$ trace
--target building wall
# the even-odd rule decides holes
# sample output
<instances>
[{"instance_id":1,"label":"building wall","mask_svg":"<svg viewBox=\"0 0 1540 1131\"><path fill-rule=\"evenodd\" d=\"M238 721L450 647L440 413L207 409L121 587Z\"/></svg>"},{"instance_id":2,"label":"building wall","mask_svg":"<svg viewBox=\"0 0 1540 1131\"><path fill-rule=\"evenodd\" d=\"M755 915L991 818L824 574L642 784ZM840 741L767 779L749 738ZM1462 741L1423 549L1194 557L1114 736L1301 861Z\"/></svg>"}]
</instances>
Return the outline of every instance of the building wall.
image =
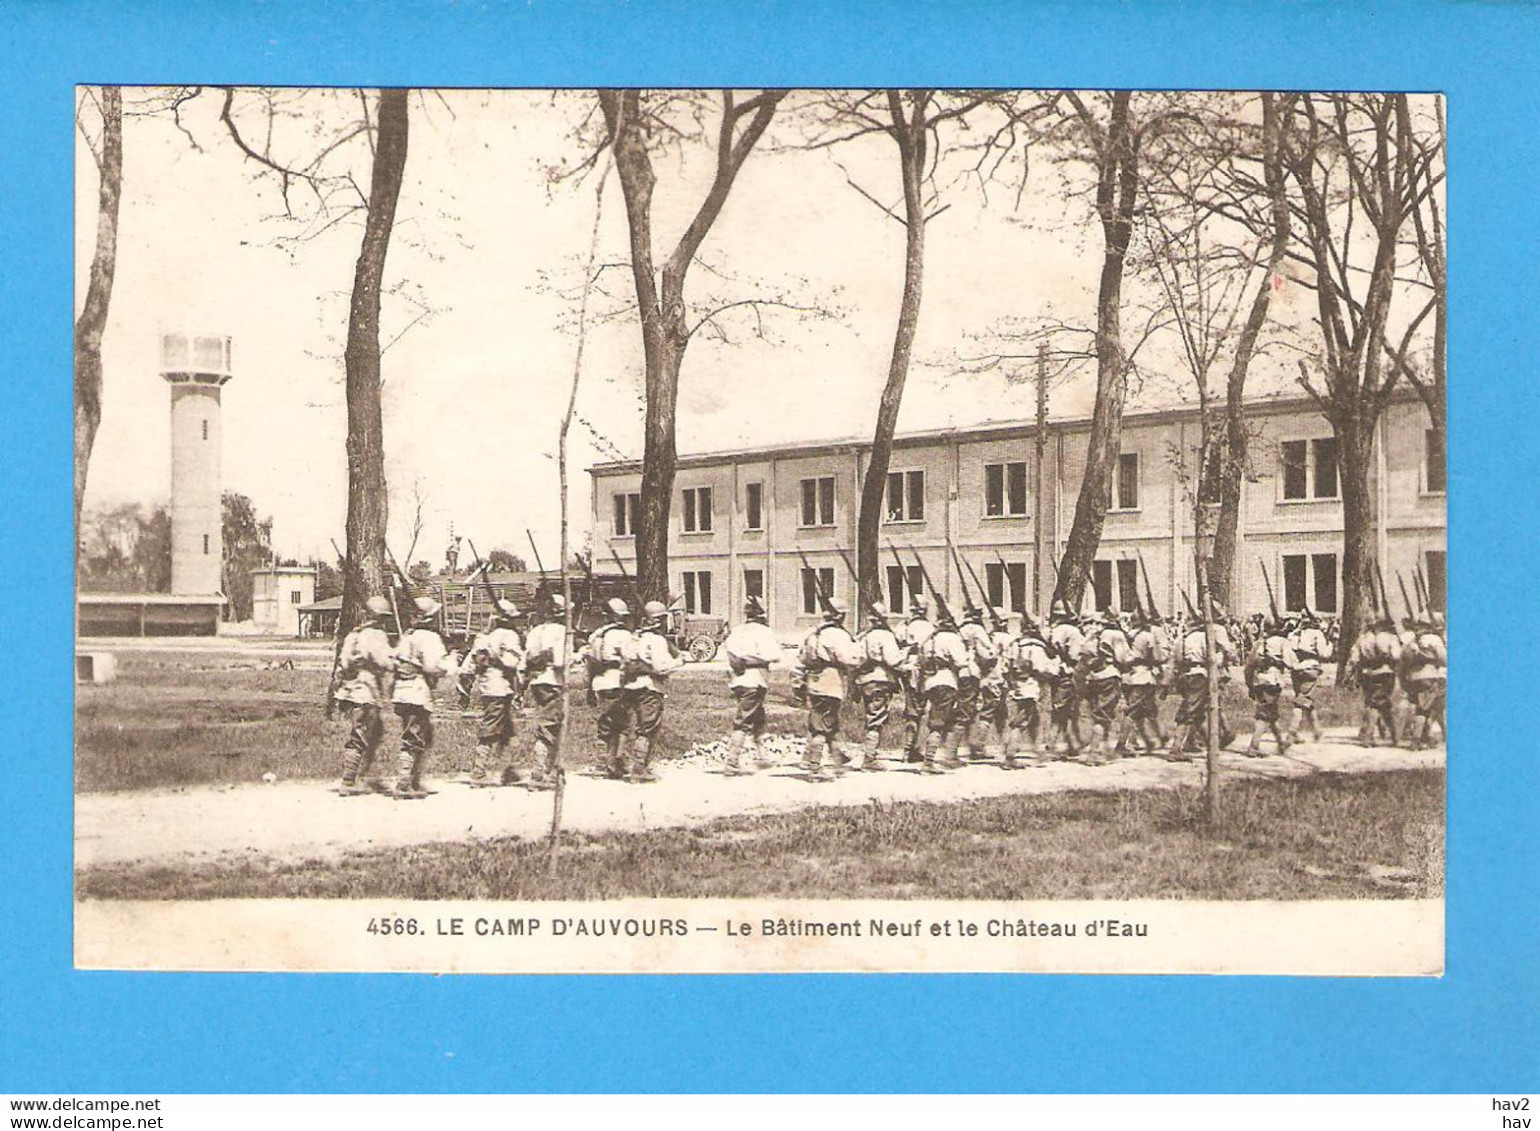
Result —
<instances>
[{"instance_id":1,"label":"building wall","mask_svg":"<svg viewBox=\"0 0 1540 1131\"><path fill-rule=\"evenodd\" d=\"M675 596L683 594L685 571L710 572L712 612L736 621L744 596L744 569L763 569L772 625L785 640L795 639L818 619L803 609L800 550L813 567L833 570L835 596L852 601L854 585L839 549L853 556L864 453L852 444L684 461L677 474L671 517L670 570ZM947 547L948 539L982 582L991 562L1026 563L1030 583L1040 529L1044 553L1038 578L1040 604L1046 604L1073 517L1084 467L1089 425L1083 422L1049 429L1039 507L1034 436L1029 426L898 441L889 471L924 472L924 518L884 524L880 577L886 579L893 543L908 567L916 554L950 604L962 605L963 581ZM1137 506L1107 513L1097 557L1112 571L1112 605L1121 608L1116 562L1136 576L1141 601L1150 588L1162 614L1183 608L1183 594L1195 599L1192 482L1199 432L1195 414L1157 413L1125 417L1121 451L1139 454ZM1282 443L1331 437L1330 424L1310 406L1299 402L1252 409L1251 473L1243 483L1235 603L1242 615L1268 609L1268 581L1282 605L1287 558L1317 555L1335 555L1340 608L1341 486L1331 498L1284 499ZM1372 486L1380 500L1376 533L1393 609L1401 609L1398 573L1411 593L1414 569L1445 549L1445 497L1427 489L1425 444L1428 416L1420 401L1398 399L1385 412L1378 439L1379 465ZM595 543L601 564L612 550L634 571L634 538L613 535L611 495L639 490L640 474L633 468L593 468ZM994 518L986 514L985 466L1013 461L1027 463L1027 514ZM834 522L803 525L801 480L825 476L835 479ZM711 533L683 533L682 491L704 485L712 486L713 520ZM747 484L764 484L763 530L747 530L745 504ZM1305 586L1305 599L1319 608L1312 572Z\"/></svg>"},{"instance_id":2,"label":"building wall","mask_svg":"<svg viewBox=\"0 0 1540 1131\"><path fill-rule=\"evenodd\" d=\"M222 591L221 426L219 386L189 383L171 386L171 445L172 593L210 596Z\"/></svg>"},{"instance_id":3,"label":"building wall","mask_svg":"<svg viewBox=\"0 0 1540 1131\"><path fill-rule=\"evenodd\" d=\"M314 571L306 569L265 569L252 571L253 593L253 623L266 631L279 635L300 635L300 607L314 602L316 578Z\"/></svg>"}]
</instances>

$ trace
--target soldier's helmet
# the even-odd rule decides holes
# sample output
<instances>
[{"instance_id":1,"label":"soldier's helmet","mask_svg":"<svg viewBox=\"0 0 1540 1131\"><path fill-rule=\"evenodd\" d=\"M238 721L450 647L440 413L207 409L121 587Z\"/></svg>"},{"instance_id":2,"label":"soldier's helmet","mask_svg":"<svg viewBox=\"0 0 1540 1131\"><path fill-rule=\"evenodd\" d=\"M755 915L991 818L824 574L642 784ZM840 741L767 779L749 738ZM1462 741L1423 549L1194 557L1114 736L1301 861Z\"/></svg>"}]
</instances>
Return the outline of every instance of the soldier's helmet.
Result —
<instances>
[{"instance_id":1,"label":"soldier's helmet","mask_svg":"<svg viewBox=\"0 0 1540 1131\"><path fill-rule=\"evenodd\" d=\"M927 613L930 607L930 599L923 593L914 593L910 599L911 610L913 614L922 616Z\"/></svg>"},{"instance_id":2,"label":"soldier's helmet","mask_svg":"<svg viewBox=\"0 0 1540 1131\"><path fill-rule=\"evenodd\" d=\"M566 608L566 600L564 594L557 592L548 593L546 600L550 608L553 613L561 614L565 612Z\"/></svg>"},{"instance_id":3,"label":"soldier's helmet","mask_svg":"<svg viewBox=\"0 0 1540 1131\"><path fill-rule=\"evenodd\" d=\"M1002 624L1007 624L1009 619L1013 614L1008 609L1003 606L996 606L992 608L993 619Z\"/></svg>"},{"instance_id":4,"label":"soldier's helmet","mask_svg":"<svg viewBox=\"0 0 1540 1131\"><path fill-rule=\"evenodd\" d=\"M937 619L937 627L943 629L950 629L955 630L957 627L957 619L949 606L942 606L938 612Z\"/></svg>"},{"instance_id":5,"label":"soldier's helmet","mask_svg":"<svg viewBox=\"0 0 1540 1131\"><path fill-rule=\"evenodd\" d=\"M982 624L984 616L984 609L977 605L966 608L964 614L964 621L968 623Z\"/></svg>"},{"instance_id":6,"label":"soldier's helmet","mask_svg":"<svg viewBox=\"0 0 1540 1131\"><path fill-rule=\"evenodd\" d=\"M827 622L834 623L842 621L848 616L848 604L840 598L831 598L826 605L824 618Z\"/></svg>"},{"instance_id":7,"label":"soldier's helmet","mask_svg":"<svg viewBox=\"0 0 1540 1131\"><path fill-rule=\"evenodd\" d=\"M1318 623L1317 619L1313 611L1307 606L1302 609L1298 615L1298 622L1303 626L1312 626Z\"/></svg>"},{"instance_id":8,"label":"soldier's helmet","mask_svg":"<svg viewBox=\"0 0 1540 1131\"><path fill-rule=\"evenodd\" d=\"M1068 619L1071 615L1067 602L1061 599L1053 602L1051 610L1051 616L1055 619Z\"/></svg>"},{"instance_id":9,"label":"soldier's helmet","mask_svg":"<svg viewBox=\"0 0 1540 1131\"><path fill-rule=\"evenodd\" d=\"M510 621L517 617L519 613L517 606L510 599L502 598L497 600L495 607L498 619L504 621Z\"/></svg>"},{"instance_id":10,"label":"soldier's helmet","mask_svg":"<svg viewBox=\"0 0 1540 1131\"><path fill-rule=\"evenodd\" d=\"M430 597L424 596L415 599L414 603L420 619L428 619L437 615L441 607L438 601Z\"/></svg>"},{"instance_id":11,"label":"soldier's helmet","mask_svg":"<svg viewBox=\"0 0 1540 1131\"><path fill-rule=\"evenodd\" d=\"M1429 623L1435 628L1441 631L1445 628L1445 616L1443 612L1437 611L1432 611L1429 615Z\"/></svg>"},{"instance_id":12,"label":"soldier's helmet","mask_svg":"<svg viewBox=\"0 0 1540 1131\"><path fill-rule=\"evenodd\" d=\"M365 602L364 608L370 616L376 618L383 618L391 613L391 605L386 597L376 595L368 598Z\"/></svg>"},{"instance_id":13,"label":"soldier's helmet","mask_svg":"<svg viewBox=\"0 0 1540 1131\"><path fill-rule=\"evenodd\" d=\"M1037 619L1029 613L1021 614L1022 622L1022 630L1024 634L1036 637L1041 637L1041 627Z\"/></svg>"},{"instance_id":14,"label":"soldier's helmet","mask_svg":"<svg viewBox=\"0 0 1540 1131\"><path fill-rule=\"evenodd\" d=\"M628 604L623 600L619 598L611 598L606 603L606 607L608 611L614 618L618 619L626 617L630 615L630 610Z\"/></svg>"},{"instance_id":15,"label":"soldier's helmet","mask_svg":"<svg viewBox=\"0 0 1540 1131\"><path fill-rule=\"evenodd\" d=\"M765 620L767 612L763 603L759 597L751 595L745 599L744 608L746 616L752 620Z\"/></svg>"},{"instance_id":16,"label":"soldier's helmet","mask_svg":"<svg viewBox=\"0 0 1540 1131\"><path fill-rule=\"evenodd\" d=\"M649 624L657 624L667 619L668 615L668 606L662 602L654 600L646 603L643 608L643 620Z\"/></svg>"},{"instance_id":17,"label":"soldier's helmet","mask_svg":"<svg viewBox=\"0 0 1540 1131\"><path fill-rule=\"evenodd\" d=\"M872 602L867 610L872 620L883 623L887 622L889 615L889 610L885 603L881 602Z\"/></svg>"}]
</instances>

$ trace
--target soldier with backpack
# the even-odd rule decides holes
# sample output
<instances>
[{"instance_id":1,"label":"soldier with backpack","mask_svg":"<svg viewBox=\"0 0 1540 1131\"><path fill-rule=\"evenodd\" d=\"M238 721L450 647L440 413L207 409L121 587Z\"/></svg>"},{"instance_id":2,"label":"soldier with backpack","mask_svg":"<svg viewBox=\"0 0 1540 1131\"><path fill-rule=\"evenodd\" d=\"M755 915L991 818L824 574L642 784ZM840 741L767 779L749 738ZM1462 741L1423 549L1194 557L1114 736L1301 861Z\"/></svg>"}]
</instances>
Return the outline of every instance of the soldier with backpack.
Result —
<instances>
[{"instance_id":1,"label":"soldier with backpack","mask_svg":"<svg viewBox=\"0 0 1540 1131\"><path fill-rule=\"evenodd\" d=\"M844 625L849 611L844 602L834 598L825 598L823 622L805 637L799 650L798 662L805 675L805 684L808 701L808 737L802 767L810 781L821 782L831 780L823 770L823 753L828 751L832 774L838 777L849 763L849 758L838 746L841 713L846 695L845 674L860 663L860 651Z\"/></svg>"},{"instance_id":2,"label":"soldier with backpack","mask_svg":"<svg viewBox=\"0 0 1540 1131\"><path fill-rule=\"evenodd\" d=\"M923 773L940 774L960 764L955 758L955 739L959 725L958 710L959 686L972 661L968 648L949 609L943 606L939 611L936 629L920 648L919 661L926 701L928 723L923 756Z\"/></svg>"},{"instance_id":3,"label":"soldier with backpack","mask_svg":"<svg viewBox=\"0 0 1540 1131\"><path fill-rule=\"evenodd\" d=\"M899 686L899 667L905 659L905 652L888 623L889 612L885 604L875 601L868 609L869 625L857 642L862 656L855 677L864 710L863 759L860 769L867 771L878 771L883 769L879 762L878 747L882 731L888 720L893 697Z\"/></svg>"},{"instance_id":4,"label":"soldier with backpack","mask_svg":"<svg viewBox=\"0 0 1540 1131\"><path fill-rule=\"evenodd\" d=\"M1123 685L1125 700L1124 732L1119 744L1120 748L1131 749L1130 738L1136 738L1144 743L1146 752L1153 754L1164 748L1167 740L1159 722L1159 697L1164 669L1170 658L1169 646L1164 634L1146 615L1142 607L1134 611L1132 622L1134 633L1129 645L1129 654Z\"/></svg>"},{"instance_id":5,"label":"soldier with backpack","mask_svg":"<svg viewBox=\"0 0 1540 1131\"><path fill-rule=\"evenodd\" d=\"M626 602L612 597L606 604L608 619L588 637L585 659L589 680L589 694L598 709L596 723L597 735L604 748L598 769L605 776L618 779L625 776L625 766L621 756L621 744L630 726L623 686L624 655L633 640L629 626L630 610Z\"/></svg>"},{"instance_id":6,"label":"soldier with backpack","mask_svg":"<svg viewBox=\"0 0 1540 1131\"><path fill-rule=\"evenodd\" d=\"M1286 676L1297 663L1282 626L1276 617L1269 616L1264 622L1260 635L1248 656L1245 671L1248 690L1254 704L1254 728L1245 754L1250 757L1261 757L1260 740L1264 727L1273 734L1278 754L1286 753L1290 745L1279 725L1280 704Z\"/></svg>"},{"instance_id":7,"label":"soldier with backpack","mask_svg":"<svg viewBox=\"0 0 1540 1131\"><path fill-rule=\"evenodd\" d=\"M1398 744L1397 726L1394 714L1394 695L1401 656L1401 644L1390 615L1384 610L1377 612L1351 649L1348 659L1349 666L1359 680L1362 691L1363 713L1358 739L1364 746L1377 746L1382 733L1393 747Z\"/></svg>"}]
</instances>

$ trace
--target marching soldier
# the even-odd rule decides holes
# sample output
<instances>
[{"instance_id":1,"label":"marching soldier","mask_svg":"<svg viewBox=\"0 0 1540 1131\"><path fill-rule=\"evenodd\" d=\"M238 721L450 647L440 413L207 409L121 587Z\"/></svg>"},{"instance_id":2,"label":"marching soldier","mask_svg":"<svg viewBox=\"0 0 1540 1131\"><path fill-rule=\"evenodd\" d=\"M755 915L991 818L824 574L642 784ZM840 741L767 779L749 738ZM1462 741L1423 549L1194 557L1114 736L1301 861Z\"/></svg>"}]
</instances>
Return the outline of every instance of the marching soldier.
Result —
<instances>
[{"instance_id":1,"label":"marching soldier","mask_svg":"<svg viewBox=\"0 0 1540 1131\"><path fill-rule=\"evenodd\" d=\"M553 786L556 769L555 756L561 734L561 695L567 659L566 602L563 594L553 592L546 598L546 614L543 620L532 628L525 643L524 670L528 681L527 694L534 708L535 722L530 783L532 788L541 789Z\"/></svg>"},{"instance_id":2,"label":"marching soldier","mask_svg":"<svg viewBox=\"0 0 1540 1131\"><path fill-rule=\"evenodd\" d=\"M1323 662L1331 655L1331 648L1312 611L1307 607L1300 613L1295 630L1288 636L1294 661L1289 672L1294 694L1293 711L1293 725L1290 729L1290 742L1296 741L1307 726L1314 742L1320 742L1321 734L1315 714L1314 692L1319 682Z\"/></svg>"},{"instance_id":3,"label":"marching soldier","mask_svg":"<svg viewBox=\"0 0 1540 1131\"><path fill-rule=\"evenodd\" d=\"M491 784L509 784L518 780L518 772L506 755L514 728L514 697L524 656L522 641L514 625L519 611L512 601L498 598L494 606L492 627L474 641L469 651L469 658L477 674L477 688L482 706L477 745L473 757L469 784L477 787ZM498 781L488 782L488 771L495 758L502 762Z\"/></svg>"},{"instance_id":4,"label":"marching soldier","mask_svg":"<svg viewBox=\"0 0 1540 1131\"><path fill-rule=\"evenodd\" d=\"M1180 653L1180 671L1177 684L1182 698L1176 716L1177 726L1173 743L1166 755L1168 760L1185 761L1189 750L1203 748L1200 738L1206 730L1209 705L1209 686L1206 662L1207 635L1202 621L1194 621L1182 639ZM1220 621L1220 611L1216 606L1213 645L1217 669L1221 672L1235 660L1235 649L1228 631ZM1234 737L1221 710L1218 716L1220 749L1227 747Z\"/></svg>"},{"instance_id":5,"label":"marching soldier","mask_svg":"<svg viewBox=\"0 0 1540 1131\"><path fill-rule=\"evenodd\" d=\"M985 611L981 606L971 606L965 610L963 622L959 630L968 652L969 661L965 669L960 673L955 720L955 732L958 740L957 755L959 762L968 763L973 759L972 734L980 712L982 685L984 680L996 665L996 657L990 635L983 622Z\"/></svg>"},{"instance_id":6,"label":"marching soldier","mask_svg":"<svg viewBox=\"0 0 1540 1131\"><path fill-rule=\"evenodd\" d=\"M1025 739L1028 748L1036 755L1040 753L1040 746L1042 718L1040 709L1044 686L1053 680L1058 670L1058 662L1050 653L1042 637L1040 627L1033 618L1025 617L1022 634L1011 645L1004 664L1011 714L1005 741L1002 764L1005 769L1020 769L1016 756Z\"/></svg>"},{"instance_id":7,"label":"marching soldier","mask_svg":"<svg viewBox=\"0 0 1540 1131\"><path fill-rule=\"evenodd\" d=\"M863 760L860 769L867 771L879 771L883 769L879 762L878 747L882 731L888 720L893 697L899 685L899 667L905 659L905 652L888 623L889 612L885 604L876 601L868 608L869 626L857 642L861 656L856 675L856 682L864 713Z\"/></svg>"},{"instance_id":8,"label":"marching soldier","mask_svg":"<svg viewBox=\"0 0 1540 1131\"><path fill-rule=\"evenodd\" d=\"M1116 617L1110 614L1097 632L1096 627L1099 619L1093 613L1091 638L1089 642L1089 668L1086 679L1086 694L1090 707L1092 723L1092 745L1087 757L1091 764L1102 764L1110 760L1110 745L1118 741L1118 713L1122 698L1122 678L1131 660L1129 641Z\"/></svg>"},{"instance_id":9,"label":"marching soldier","mask_svg":"<svg viewBox=\"0 0 1540 1131\"><path fill-rule=\"evenodd\" d=\"M1056 753L1060 737L1064 740L1066 756L1075 757L1083 745L1079 725L1080 691L1077 681L1082 652L1085 646L1085 637L1065 601L1054 601L1051 613L1051 624L1048 642L1050 652L1057 658L1059 670L1050 686L1050 716L1051 728L1047 753Z\"/></svg>"},{"instance_id":10,"label":"marching soldier","mask_svg":"<svg viewBox=\"0 0 1540 1131\"><path fill-rule=\"evenodd\" d=\"M973 659L949 609L941 607L936 629L920 647L919 661L926 701L928 723L924 749L923 773L940 774L961 764L954 757L954 740L959 723L957 708L960 683Z\"/></svg>"},{"instance_id":11,"label":"marching soldier","mask_svg":"<svg viewBox=\"0 0 1540 1131\"><path fill-rule=\"evenodd\" d=\"M346 741L340 793L348 795L370 792L369 777L383 733L380 707L384 682L392 669L392 651L382 622L390 612L389 602L382 596L371 596L365 603L363 620L344 638L338 661L341 682L334 696L349 717L349 734Z\"/></svg>"},{"instance_id":12,"label":"marching soldier","mask_svg":"<svg viewBox=\"0 0 1540 1131\"><path fill-rule=\"evenodd\" d=\"M1424 749L1434 745L1432 735L1434 724L1438 726L1441 739L1448 741L1445 726L1445 709L1447 674L1447 654L1445 641L1439 629L1438 613L1430 613L1428 619L1418 625L1419 630L1412 645L1403 652L1403 684L1411 699L1420 727L1411 740L1412 749Z\"/></svg>"},{"instance_id":13,"label":"marching soldier","mask_svg":"<svg viewBox=\"0 0 1540 1131\"><path fill-rule=\"evenodd\" d=\"M744 604L745 621L733 628L723 645L731 673L729 686L735 705L733 728L730 738L726 772L731 775L749 773L742 765L742 756L746 746L753 751L756 768L767 769L772 764L764 755L760 742L766 725L765 702L769 686L768 669L781 655L781 646L767 623L767 611L759 598L749 595Z\"/></svg>"},{"instance_id":14,"label":"marching soldier","mask_svg":"<svg viewBox=\"0 0 1540 1131\"><path fill-rule=\"evenodd\" d=\"M925 736L924 718L926 701L923 689L923 678L918 666L918 650L934 631L934 626L928 617L929 600L922 592L911 595L909 616L898 634L899 641L906 651L906 657L899 668L904 694L904 750L906 762L912 763L921 761L921 749Z\"/></svg>"},{"instance_id":15,"label":"marching soldier","mask_svg":"<svg viewBox=\"0 0 1540 1131\"><path fill-rule=\"evenodd\" d=\"M1166 747L1167 739L1159 721L1159 697L1164 667L1170 659L1169 645L1156 619L1147 617L1143 609L1134 610L1132 621L1134 634L1129 644L1128 665L1124 679L1125 711L1125 725L1119 748L1130 749L1130 737L1143 742L1146 753L1156 753Z\"/></svg>"},{"instance_id":16,"label":"marching soldier","mask_svg":"<svg viewBox=\"0 0 1540 1131\"><path fill-rule=\"evenodd\" d=\"M1280 703L1286 674L1292 672L1298 662L1281 625L1276 617L1269 616L1264 623L1261 634L1248 657L1246 672L1248 691L1255 704L1253 731L1245 754L1250 757L1261 757L1260 740L1264 726L1273 734L1279 755L1286 753L1290 744L1279 726Z\"/></svg>"},{"instance_id":17,"label":"marching soldier","mask_svg":"<svg viewBox=\"0 0 1540 1131\"><path fill-rule=\"evenodd\" d=\"M662 720L670 673L683 666L683 661L666 636L669 608L661 601L649 601L644 606L641 625L626 651L623 675L626 709L634 723L635 730L629 779L634 784L656 781L656 777L651 768L651 757Z\"/></svg>"},{"instance_id":18,"label":"marching soldier","mask_svg":"<svg viewBox=\"0 0 1540 1131\"><path fill-rule=\"evenodd\" d=\"M610 618L592 633L588 640L585 661L589 674L589 688L597 706L596 731L604 749L599 770L605 777L624 778L626 770L619 750L630 724L623 687L624 654L631 647L633 636L627 624L631 614L626 602L612 597L605 605Z\"/></svg>"},{"instance_id":19,"label":"marching soldier","mask_svg":"<svg viewBox=\"0 0 1540 1131\"><path fill-rule=\"evenodd\" d=\"M416 616L413 626L401 636L393 655L394 683L392 702L401 725L397 780L393 796L400 800L419 799L427 796L422 784L422 772L434 739L432 708L433 689L446 671L446 653L441 637L433 626L440 609L439 602L427 596L413 601Z\"/></svg>"},{"instance_id":20,"label":"marching soldier","mask_svg":"<svg viewBox=\"0 0 1540 1131\"><path fill-rule=\"evenodd\" d=\"M1394 693L1401 651L1393 620L1388 612L1377 612L1351 649L1348 662L1360 681L1363 697L1363 718L1358 738L1364 746L1376 746L1379 732L1383 731L1393 748L1398 742L1396 721L1394 715Z\"/></svg>"},{"instance_id":21,"label":"marching soldier","mask_svg":"<svg viewBox=\"0 0 1540 1131\"><path fill-rule=\"evenodd\" d=\"M844 673L860 664L861 654L845 626L849 608L837 598L826 601L823 623L806 636L799 652L799 662L806 675L806 687L808 698L808 739L802 767L809 779L816 782L831 780L822 770L822 756L825 749L829 751L832 774L838 777L850 760L837 746L841 711L845 695Z\"/></svg>"},{"instance_id":22,"label":"marching soldier","mask_svg":"<svg viewBox=\"0 0 1540 1131\"><path fill-rule=\"evenodd\" d=\"M990 610L994 627L988 638L993 659L981 679L979 701L979 721L983 724L984 734L983 748L985 760L992 761L997 756L1003 757L1005 742L1009 730L1011 709L1006 664L1006 657L1014 646L1018 633L1010 630L1013 617L1020 624L1019 614L1012 613L1003 607L996 607Z\"/></svg>"}]
</instances>

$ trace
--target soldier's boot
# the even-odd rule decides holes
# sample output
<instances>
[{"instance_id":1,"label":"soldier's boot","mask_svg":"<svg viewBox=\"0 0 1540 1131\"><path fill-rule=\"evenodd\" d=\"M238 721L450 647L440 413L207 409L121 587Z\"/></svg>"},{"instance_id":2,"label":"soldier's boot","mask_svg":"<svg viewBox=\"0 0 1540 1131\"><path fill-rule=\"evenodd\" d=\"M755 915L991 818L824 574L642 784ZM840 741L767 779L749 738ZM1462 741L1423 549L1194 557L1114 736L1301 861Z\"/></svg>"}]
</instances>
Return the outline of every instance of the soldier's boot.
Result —
<instances>
[{"instance_id":1,"label":"soldier's boot","mask_svg":"<svg viewBox=\"0 0 1540 1131\"><path fill-rule=\"evenodd\" d=\"M941 750L941 737L939 733L932 731L925 737L923 751L922 772L929 774L945 774L946 767L940 762Z\"/></svg>"},{"instance_id":2,"label":"soldier's boot","mask_svg":"<svg viewBox=\"0 0 1540 1131\"><path fill-rule=\"evenodd\" d=\"M834 778L839 778L850 768L852 760L841 744L831 738L828 743L829 765L829 771Z\"/></svg>"},{"instance_id":3,"label":"soldier's boot","mask_svg":"<svg viewBox=\"0 0 1540 1131\"><path fill-rule=\"evenodd\" d=\"M972 748L965 736L958 744L955 750L947 761L948 768L954 768L959 767L971 761L973 756Z\"/></svg>"},{"instance_id":4,"label":"soldier's boot","mask_svg":"<svg viewBox=\"0 0 1540 1131\"><path fill-rule=\"evenodd\" d=\"M527 783L528 787L534 789L547 789L553 786L553 770L556 751L537 738L533 744L531 768Z\"/></svg>"},{"instance_id":5,"label":"soldier's boot","mask_svg":"<svg viewBox=\"0 0 1540 1131\"><path fill-rule=\"evenodd\" d=\"M746 736L744 732L735 730L729 736L727 754L723 772L730 776L737 776L746 772L742 765L742 756L746 741Z\"/></svg>"},{"instance_id":6,"label":"soldier's boot","mask_svg":"<svg viewBox=\"0 0 1540 1131\"><path fill-rule=\"evenodd\" d=\"M1357 736L1358 742L1365 747L1373 746L1376 735L1376 730L1378 725L1377 714L1373 708L1366 707L1363 712L1360 729Z\"/></svg>"},{"instance_id":7,"label":"soldier's boot","mask_svg":"<svg viewBox=\"0 0 1540 1131\"><path fill-rule=\"evenodd\" d=\"M1229 748L1237 737L1236 733L1230 728L1224 716L1221 712L1218 719L1220 746L1221 750Z\"/></svg>"},{"instance_id":8,"label":"soldier's boot","mask_svg":"<svg viewBox=\"0 0 1540 1131\"><path fill-rule=\"evenodd\" d=\"M802 769L809 778L815 781L828 780L822 769L823 756L827 741L822 735L810 735L807 741L802 762Z\"/></svg>"},{"instance_id":9,"label":"soldier's boot","mask_svg":"<svg viewBox=\"0 0 1540 1131\"><path fill-rule=\"evenodd\" d=\"M909 763L915 763L923 761L921 749L923 738L920 732L919 718L906 718L904 725L904 762Z\"/></svg>"},{"instance_id":10,"label":"soldier's boot","mask_svg":"<svg viewBox=\"0 0 1540 1131\"><path fill-rule=\"evenodd\" d=\"M1278 723L1271 724L1271 730L1277 745L1277 753L1280 755L1286 754L1291 745L1291 742Z\"/></svg>"},{"instance_id":11,"label":"soldier's boot","mask_svg":"<svg viewBox=\"0 0 1540 1131\"><path fill-rule=\"evenodd\" d=\"M1261 756L1259 747L1263 726L1260 720L1255 720L1254 726L1245 754L1249 757L1257 757Z\"/></svg>"},{"instance_id":12,"label":"soldier's boot","mask_svg":"<svg viewBox=\"0 0 1540 1131\"><path fill-rule=\"evenodd\" d=\"M1384 727L1389 740L1389 745L1393 748L1398 745L1398 726L1393 708L1386 708L1383 713Z\"/></svg>"},{"instance_id":13,"label":"soldier's boot","mask_svg":"<svg viewBox=\"0 0 1540 1131\"><path fill-rule=\"evenodd\" d=\"M637 784L652 782L658 780L650 765L652 749L652 740L649 736L637 735L634 741L632 749L630 780Z\"/></svg>"},{"instance_id":14,"label":"soldier's boot","mask_svg":"<svg viewBox=\"0 0 1540 1131\"><path fill-rule=\"evenodd\" d=\"M393 795L397 799L419 799L426 795L415 784L414 777L418 769L418 758L410 750L403 748L399 753L397 760L397 775Z\"/></svg>"},{"instance_id":15,"label":"soldier's boot","mask_svg":"<svg viewBox=\"0 0 1540 1131\"><path fill-rule=\"evenodd\" d=\"M866 732L864 736L863 751L863 759L860 767L863 771L872 772L879 772L885 769L879 759L878 747L880 739L880 731L873 729Z\"/></svg>"},{"instance_id":16,"label":"soldier's boot","mask_svg":"<svg viewBox=\"0 0 1540 1131\"><path fill-rule=\"evenodd\" d=\"M757 769L766 770L774 768L775 761L765 750L762 743L762 736L758 734L750 735L747 744L752 751L754 756L754 763Z\"/></svg>"},{"instance_id":17,"label":"soldier's boot","mask_svg":"<svg viewBox=\"0 0 1540 1131\"><path fill-rule=\"evenodd\" d=\"M1022 736L1019 730L1012 728L1005 734L1000 753L1000 763L1002 768L1008 770L1014 770L1022 768L1016 754L1021 744Z\"/></svg>"},{"instance_id":18,"label":"soldier's boot","mask_svg":"<svg viewBox=\"0 0 1540 1131\"><path fill-rule=\"evenodd\" d=\"M351 792L356 788L362 759L362 753L356 750L348 749L344 754L341 787L344 792Z\"/></svg>"},{"instance_id":19,"label":"soldier's boot","mask_svg":"<svg viewBox=\"0 0 1540 1131\"><path fill-rule=\"evenodd\" d=\"M612 779L621 779L625 777L625 768L621 754L622 736L618 735L606 740L606 757L599 767L602 775Z\"/></svg>"}]
</instances>

